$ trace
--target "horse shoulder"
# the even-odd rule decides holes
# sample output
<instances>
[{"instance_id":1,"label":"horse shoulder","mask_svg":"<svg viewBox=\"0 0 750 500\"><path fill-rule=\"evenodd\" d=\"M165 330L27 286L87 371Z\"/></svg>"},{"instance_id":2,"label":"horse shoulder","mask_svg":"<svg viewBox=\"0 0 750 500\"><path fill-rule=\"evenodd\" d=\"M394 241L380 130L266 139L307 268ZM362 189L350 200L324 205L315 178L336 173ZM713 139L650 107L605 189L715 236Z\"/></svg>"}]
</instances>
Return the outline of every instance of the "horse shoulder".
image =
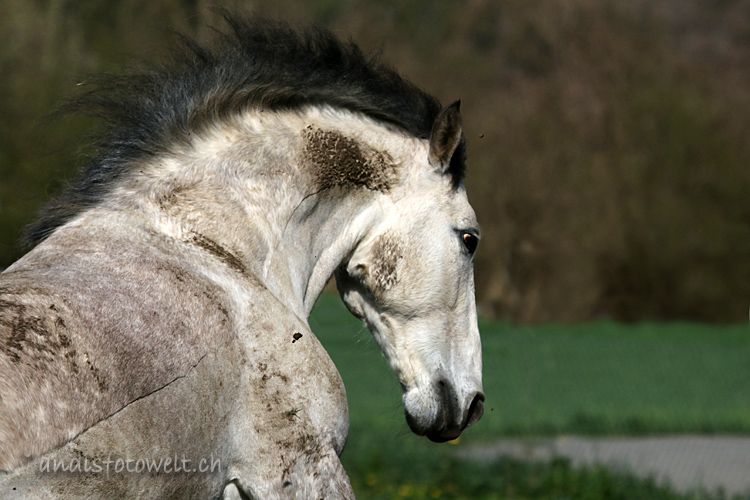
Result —
<instances>
[{"instance_id":1,"label":"horse shoulder","mask_svg":"<svg viewBox=\"0 0 750 500\"><path fill-rule=\"evenodd\" d=\"M0 470L9 470L33 457L58 447L132 402L154 392L188 373L202 358L232 338L231 319L220 290L208 280L189 272L176 260L162 255L128 235L107 235L106 244L100 239L71 234L45 248L45 242L0 276ZM118 251L101 251L104 246Z\"/></svg>"}]
</instances>

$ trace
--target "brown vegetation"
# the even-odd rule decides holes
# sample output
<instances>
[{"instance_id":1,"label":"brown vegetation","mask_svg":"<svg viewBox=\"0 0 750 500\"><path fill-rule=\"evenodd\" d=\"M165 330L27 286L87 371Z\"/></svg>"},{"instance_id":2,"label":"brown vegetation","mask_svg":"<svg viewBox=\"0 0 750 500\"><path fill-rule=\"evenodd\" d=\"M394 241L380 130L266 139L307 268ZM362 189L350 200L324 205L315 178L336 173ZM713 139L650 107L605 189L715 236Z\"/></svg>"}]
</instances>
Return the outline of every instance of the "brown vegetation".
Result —
<instances>
[{"instance_id":1,"label":"brown vegetation","mask_svg":"<svg viewBox=\"0 0 750 500\"><path fill-rule=\"evenodd\" d=\"M381 50L392 66L446 102L461 98L469 152L468 190L483 227L483 239L477 258L477 291L482 313L517 321L584 320L601 316L625 320L678 318L728 321L746 319L750 294L750 18L749 3L730 0L611 0L603 3L590 0L413 0L408 2L315 0L280 0L276 2L233 2L263 16L284 18L294 24L320 24L349 35L369 50ZM88 73L117 69L133 54L153 58L172 43L168 27L204 39L217 19L209 0L90 0L0 0L0 227L0 267L10 264L23 251L14 243L41 203L54 194L75 169L76 140L89 124L84 120L67 121L53 128L34 127L60 97L70 94Z\"/></svg>"}]
</instances>

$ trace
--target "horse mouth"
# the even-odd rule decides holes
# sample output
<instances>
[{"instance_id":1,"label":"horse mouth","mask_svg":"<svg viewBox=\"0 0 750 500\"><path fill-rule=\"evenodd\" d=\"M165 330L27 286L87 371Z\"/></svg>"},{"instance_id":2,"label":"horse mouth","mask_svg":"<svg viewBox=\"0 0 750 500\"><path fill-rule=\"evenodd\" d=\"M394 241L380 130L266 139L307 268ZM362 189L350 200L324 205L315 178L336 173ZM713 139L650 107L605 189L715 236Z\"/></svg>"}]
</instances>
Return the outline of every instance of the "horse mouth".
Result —
<instances>
[{"instance_id":1,"label":"horse mouth","mask_svg":"<svg viewBox=\"0 0 750 500\"><path fill-rule=\"evenodd\" d=\"M442 380L436 384L438 398L438 409L431 422L428 423L412 414L409 409L405 408L406 421L415 434L425 436L433 442L442 443L453 440L459 437L465 428L475 424L483 417L485 396L480 392L475 393L467 409L463 411L452 385L446 381Z\"/></svg>"},{"instance_id":2,"label":"horse mouth","mask_svg":"<svg viewBox=\"0 0 750 500\"><path fill-rule=\"evenodd\" d=\"M425 436L431 441L437 443L443 443L457 439L460 435L463 429L451 429L446 431L443 431L437 434L433 434L429 433Z\"/></svg>"}]
</instances>

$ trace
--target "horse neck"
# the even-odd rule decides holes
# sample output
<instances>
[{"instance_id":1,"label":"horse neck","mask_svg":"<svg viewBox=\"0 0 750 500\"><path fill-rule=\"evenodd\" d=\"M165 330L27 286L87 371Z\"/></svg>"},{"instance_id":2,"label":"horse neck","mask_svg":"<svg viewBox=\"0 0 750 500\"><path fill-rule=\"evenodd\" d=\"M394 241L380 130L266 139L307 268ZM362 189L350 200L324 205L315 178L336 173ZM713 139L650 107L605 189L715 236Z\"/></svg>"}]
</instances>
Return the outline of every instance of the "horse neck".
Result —
<instances>
[{"instance_id":1,"label":"horse neck","mask_svg":"<svg viewBox=\"0 0 750 500\"><path fill-rule=\"evenodd\" d=\"M299 164L303 143L301 132L305 127L305 118L295 115L286 121L271 118L247 117L238 123L213 130L187 151L156 163L140 181L143 185L125 190L142 194L140 207L155 213L159 229L183 240L196 236L208 240L231 253L277 297L301 318L307 318L315 302L335 270L352 252L354 248L379 221L381 214L375 201L377 194L366 190L350 195L321 190L308 170Z\"/></svg>"}]
</instances>

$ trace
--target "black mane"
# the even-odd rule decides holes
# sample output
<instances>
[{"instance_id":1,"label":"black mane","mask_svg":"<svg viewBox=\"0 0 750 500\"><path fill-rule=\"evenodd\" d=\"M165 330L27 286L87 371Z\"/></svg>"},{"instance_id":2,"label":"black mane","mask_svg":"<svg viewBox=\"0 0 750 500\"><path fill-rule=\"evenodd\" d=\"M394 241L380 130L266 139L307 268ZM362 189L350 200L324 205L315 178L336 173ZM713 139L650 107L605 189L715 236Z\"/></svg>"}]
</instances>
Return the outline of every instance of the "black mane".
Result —
<instances>
[{"instance_id":1,"label":"black mane","mask_svg":"<svg viewBox=\"0 0 750 500\"><path fill-rule=\"evenodd\" d=\"M433 122L441 108L437 100L403 79L398 74L375 59L365 56L352 41L342 42L327 30L315 28L297 32L284 23L233 18L225 14L230 30L219 34L215 47L205 47L192 40L183 39L183 53L173 56L169 62L150 66L134 74L94 77L86 83L89 90L69 101L63 108L66 112L82 113L100 118L103 124L89 164L63 194L44 209L41 218L28 229L26 240L31 245L37 244L57 228L82 211L99 203L116 181L128 172L135 161L161 154L177 142L186 141L188 135L215 121L250 108L275 110L292 109L307 105L324 105L354 111L394 125L419 138L429 138Z\"/></svg>"}]
</instances>

